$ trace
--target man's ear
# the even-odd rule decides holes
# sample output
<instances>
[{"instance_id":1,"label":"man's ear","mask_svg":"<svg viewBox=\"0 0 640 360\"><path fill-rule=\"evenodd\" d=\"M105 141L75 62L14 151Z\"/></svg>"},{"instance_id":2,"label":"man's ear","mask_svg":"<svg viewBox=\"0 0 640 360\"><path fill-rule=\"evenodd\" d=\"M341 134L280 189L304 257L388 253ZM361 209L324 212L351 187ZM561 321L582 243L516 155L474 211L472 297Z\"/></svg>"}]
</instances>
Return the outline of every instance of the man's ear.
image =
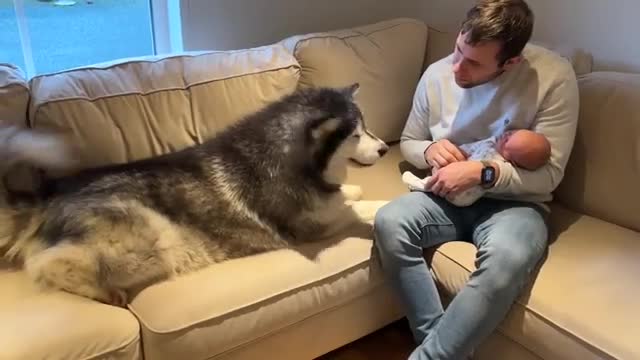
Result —
<instances>
[{"instance_id":1,"label":"man's ear","mask_svg":"<svg viewBox=\"0 0 640 360\"><path fill-rule=\"evenodd\" d=\"M508 71L509 70L516 65L520 64L523 60L523 56L522 55L518 55L507 60L503 66L504 70Z\"/></svg>"},{"instance_id":2,"label":"man's ear","mask_svg":"<svg viewBox=\"0 0 640 360\"><path fill-rule=\"evenodd\" d=\"M351 99L354 99L358 92L359 92L360 84L356 82L348 86L341 89L341 92L347 97Z\"/></svg>"}]
</instances>

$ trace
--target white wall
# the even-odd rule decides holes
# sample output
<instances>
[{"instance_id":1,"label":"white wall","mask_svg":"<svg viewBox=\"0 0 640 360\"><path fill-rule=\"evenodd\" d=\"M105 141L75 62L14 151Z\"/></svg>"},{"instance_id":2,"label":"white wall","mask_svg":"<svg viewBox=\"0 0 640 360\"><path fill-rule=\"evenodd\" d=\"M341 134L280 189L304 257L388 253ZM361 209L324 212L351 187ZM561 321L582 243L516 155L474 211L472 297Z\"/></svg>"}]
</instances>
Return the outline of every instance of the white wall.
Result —
<instances>
[{"instance_id":1,"label":"white wall","mask_svg":"<svg viewBox=\"0 0 640 360\"><path fill-rule=\"evenodd\" d=\"M414 17L419 15L424 6L426 0L184 0L181 5L184 45L184 50L222 50L243 48L273 43L291 35L319 31L324 31L366 24L394 17Z\"/></svg>"},{"instance_id":2,"label":"white wall","mask_svg":"<svg viewBox=\"0 0 640 360\"><path fill-rule=\"evenodd\" d=\"M536 16L534 32L534 40L552 44L569 45L591 53L594 58L594 70L608 70L640 72L640 33L637 28L639 22L640 0L527 0ZM466 10L473 5L474 0L424 0L423 20L440 29L455 31L464 18Z\"/></svg>"},{"instance_id":3,"label":"white wall","mask_svg":"<svg viewBox=\"0 0 640 360\"><path fill-rule=\"evenodd\" d=\"M183 0L181 9L185 50L220 49L235 49L268 44L294 34L329 30L360 25L399 16L416 17L441 30L456 31L474 0ZM594 69L640 72L640 33L636 28L640 11L640 0L528 0L536 16L534 40L555 45L578 47L594 56Z\"/></svg>"}]
</instances>

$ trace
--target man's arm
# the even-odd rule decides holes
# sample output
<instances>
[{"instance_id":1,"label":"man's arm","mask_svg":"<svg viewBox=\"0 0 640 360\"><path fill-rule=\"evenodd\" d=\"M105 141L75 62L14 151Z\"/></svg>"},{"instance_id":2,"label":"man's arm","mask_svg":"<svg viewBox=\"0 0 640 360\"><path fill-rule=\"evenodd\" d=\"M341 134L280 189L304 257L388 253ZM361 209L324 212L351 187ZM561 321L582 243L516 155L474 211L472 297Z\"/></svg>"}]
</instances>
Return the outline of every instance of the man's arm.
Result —
<instances>
[{"instance_id":1,"label":"man's arm","mask_svg":"<svg viewBox=\"0 0 640 360\"><path fill-rule=\"evenodd\" d=\"M413 105L402 133L400 141L400 149L405 159L410 163L419 169L426 169L430 167L425 158L425 151L429 145L433 143L429 128L429 110L427 94L427 81L428 72L425 72L418 83L413 100Z\"/></svg>"},{"instance_id":2,"label":"man's arm","mask_svg":"<svg viewBox=\"0 0 640 360\"><path fill-rule=\"evenodd\" d=\"M499 176L493 188L488 191L494 194L523 195L531 194L542 195L550 194L558 186L564 175L564 171L574 143L579 111L579 95L577 81L572 70L570 74L556 84L551 90L543 101L541 108L538 113L532 130L546 136L551 146L551 156L547 164L535 171L531 171L516 167L507 162L498 161L499 170Z\"/></svg>"}]
</instances>

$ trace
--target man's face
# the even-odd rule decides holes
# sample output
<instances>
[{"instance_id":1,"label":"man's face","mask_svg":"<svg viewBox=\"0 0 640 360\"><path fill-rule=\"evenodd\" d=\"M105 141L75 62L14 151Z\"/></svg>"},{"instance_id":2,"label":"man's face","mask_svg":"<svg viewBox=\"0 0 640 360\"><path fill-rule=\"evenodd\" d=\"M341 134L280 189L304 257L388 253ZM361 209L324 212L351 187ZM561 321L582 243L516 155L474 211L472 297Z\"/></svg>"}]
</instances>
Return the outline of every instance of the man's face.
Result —
<instances>
[{"instance_id":1,"label":"man's face","mask_svg":"<svg viewBox=\"0 0 640 360\"><path fill-rule=\"evenodd\" d=\"M499 66L498 55L501 49L501 44L496 41L492 41L479 43L474 46L470 45L465 42L466 36L460 32L456 40L453 59L453 70L456 83L463 88L469 88L483 84L492 80L501 74L517 61L517 59L510 59L504 66Z\"/></svg>"}]
</instances>

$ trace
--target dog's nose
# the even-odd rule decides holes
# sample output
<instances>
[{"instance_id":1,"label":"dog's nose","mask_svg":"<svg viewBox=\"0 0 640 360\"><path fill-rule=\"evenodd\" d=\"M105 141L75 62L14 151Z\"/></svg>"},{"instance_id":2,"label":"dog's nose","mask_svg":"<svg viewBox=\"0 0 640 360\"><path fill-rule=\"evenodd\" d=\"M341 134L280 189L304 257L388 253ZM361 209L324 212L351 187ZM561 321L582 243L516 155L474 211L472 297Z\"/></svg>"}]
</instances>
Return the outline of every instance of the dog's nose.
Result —
<instances>
[{"instance_id":1,"label":"dog's nose","mask_svg":"<svg viewBox=\"0 0 640 360\"><path fill-rule=\"evenodd\" d=\"M379 156L382 157L387 153L388 149L389 148L382 148L378 150Z\"/></svg>"}]
</instances>

